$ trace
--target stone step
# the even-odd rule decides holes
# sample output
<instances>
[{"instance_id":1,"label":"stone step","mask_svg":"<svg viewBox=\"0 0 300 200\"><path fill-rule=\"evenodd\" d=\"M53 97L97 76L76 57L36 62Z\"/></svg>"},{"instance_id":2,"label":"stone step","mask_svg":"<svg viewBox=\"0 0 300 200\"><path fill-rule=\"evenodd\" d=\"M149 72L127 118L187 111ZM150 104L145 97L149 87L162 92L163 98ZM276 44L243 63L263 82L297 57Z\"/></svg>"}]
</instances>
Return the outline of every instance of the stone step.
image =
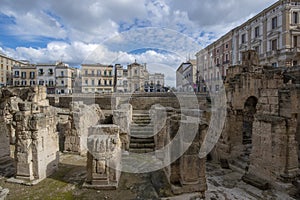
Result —
<instances>
[{"instance_id":1,"label":"stone step","mask_svg":"<svg viewBox=\"0 0 300 200\"><path fill-rule=\"evenodd\" d=\"M249 161L243 158L239 158L238 160L236 159L237 160L232 160L231 162L232 166L233 164L234 166L246 171L249 165L248 162Z\"/></svg>"},{"instance_id":2,"label":"stone step","mask_svg":"<svg viewBox=\"0 0 300 200\"><path fill-rule=\"evenodd\" d=\"M130 144L133 143L138 143L143 144L150 143L154 143L154 138L153 137L143 138L131 137L130 140Z\"/></svg>"},{"instance_id":3,"label":"stone step","mask_svg":"<svg viewBox=\"0 0 300 200\"><path fill-rule=\"evenodd\" d=\"M134 149L130 148L129 151L129 152L138 153L146 153L153 152L153 149L148 148L144 148Z\"/></svg>"},{"instance_id":4,"label":"stone step","mask_svg":"<svg viewBox=\"0 0 300 200\"><path fill-rule=\"evenodd\" d=\"M130 127L130 131L142 131L143 132L144 131L153 132L153 126L144 126L134 125Z\"/></svg>"},{"instance_id":5,"label":"stone step","mask_svg":"<svg viewBox=\"0 0 300 200\"><path fill-rule=\"evenodd\" d=\"M129 148L135 149L138 148L142 149L143 148L149 148L153 150L155 146L155 144L153 143L130 143Z\"/></svg>"},{"instance_id":6,"label":"stone step","mask_svg":"<svg viewBox=\"0 0 300 200\"><path fill-rule=\"evenodd\" d=\"M146 120L147 119L139 120L134 119L133 121L132 119L133 124L150 124L151 122L150 118L148 121L148 119Z\"/></svg>"}]
</instances>

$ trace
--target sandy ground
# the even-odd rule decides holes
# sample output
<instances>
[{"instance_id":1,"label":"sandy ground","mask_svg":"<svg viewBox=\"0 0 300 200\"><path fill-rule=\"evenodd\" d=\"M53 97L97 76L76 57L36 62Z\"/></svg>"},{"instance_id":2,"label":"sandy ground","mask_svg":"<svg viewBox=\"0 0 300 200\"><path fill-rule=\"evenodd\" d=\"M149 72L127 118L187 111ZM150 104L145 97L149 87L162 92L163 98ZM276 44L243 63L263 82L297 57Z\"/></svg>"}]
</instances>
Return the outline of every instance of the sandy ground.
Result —
<instances>
[{"instance_id":1,"label":"sandy ground","mask_svg":"<svg viewBox=\"0 0 300 200\"><path fill-rule=\"evenodd\" d=\"M86 158L80 156L63 154L61 158L59 169L55 174L34 186L26 186L17 184L7 183L5 178L0 178L0 186L9 189L9 194L6 200L33 199L41 199L45 200L50 199L92 199L132 200L143 199L185 200L194 199L195 194L188 194L174 197L171 193L162 171L145 174L136 174L122 173L118 189L111 191L104 191L81 188L86 176L86 167L85 169ZM222 169L217 165L208 162L207 167L208 190L206 193L206 199L217 200L257 200L295 200L285 193L273 190L262 191L241 181L242 174L231 170Z\"/></svg>"}]
</instances>

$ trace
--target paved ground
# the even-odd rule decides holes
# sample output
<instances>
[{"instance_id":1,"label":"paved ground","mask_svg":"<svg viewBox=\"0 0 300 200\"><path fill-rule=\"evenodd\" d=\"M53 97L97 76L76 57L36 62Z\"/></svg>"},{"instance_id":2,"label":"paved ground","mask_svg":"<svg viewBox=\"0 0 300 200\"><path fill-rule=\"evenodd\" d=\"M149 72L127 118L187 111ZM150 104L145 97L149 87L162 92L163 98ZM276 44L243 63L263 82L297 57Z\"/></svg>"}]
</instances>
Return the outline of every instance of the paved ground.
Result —
<instances>
[{"instance_id":1,"label":"paved ground","mask_svg":"<svg viewBox=\"0 0 300 200\"><path fill-rule=\"evenodd\" d=\"M195 194L184 195L175 197L166 197L171 195L170 189L166 183L163 173L159 171L153 173L143 174L136 174L122 173L119 188L113 191L102 191L82 188L81 186L86 176L85 162L86 162L85 158L83 157L71 155L62 155L61 158L60 168L55 174L34 186L26 186L15 184L7 183L4 178L0 179L0 186L7 188L10 190L7 200L32 199L63 199L84 199L125 200L150 199L181 200L198 199L193 197ZM272 190L262 191L244 183L241 179L242 174L231 170L227 170L221 169L216 165L210 163L207 165L208 179L208 191L206 194L206 199L217 200L230 200L234 199L241 200L274 200L294 200L286 194Z\"/></svg>"}]
</instances>

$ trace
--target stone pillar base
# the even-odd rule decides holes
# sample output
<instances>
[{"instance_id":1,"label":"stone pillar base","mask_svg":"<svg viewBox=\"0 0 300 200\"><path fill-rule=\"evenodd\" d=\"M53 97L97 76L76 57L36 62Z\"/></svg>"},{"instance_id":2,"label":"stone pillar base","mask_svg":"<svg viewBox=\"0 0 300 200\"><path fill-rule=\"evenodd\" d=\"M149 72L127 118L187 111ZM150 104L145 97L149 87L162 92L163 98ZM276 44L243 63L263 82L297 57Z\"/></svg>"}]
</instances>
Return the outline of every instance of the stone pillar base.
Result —
<instances>
[{"instance_id":1,"label":"stone pillar base","mask_svg":"<svg viewBox=\"0 0 300 200\"><path fill-rule=\"evenodd\" d=\"M205 191L207 190L207 186L206 184L202 184L198 183L199 184L195 184L179 186L171 185L171 189L173 194L177 195L186 193L190 193L199 192L201 194L205 195Z\"/></svg>"},{"instance_id":2,"label":"stone pillar base","mask_svg":"<svg viewBox=\"0 0 300 200\"><path fill-rule=\"evenodd\" d=\"M92 184L86 181L85 183L84 181L83 188L93 189L102 190L116 190L118 187L118 183L111 183L110 181L109 185L105 184L105 182L102 186L100 183L97 183L97 185L92 185L95 184L95 183Z\"/></svg>"}]
</instances>

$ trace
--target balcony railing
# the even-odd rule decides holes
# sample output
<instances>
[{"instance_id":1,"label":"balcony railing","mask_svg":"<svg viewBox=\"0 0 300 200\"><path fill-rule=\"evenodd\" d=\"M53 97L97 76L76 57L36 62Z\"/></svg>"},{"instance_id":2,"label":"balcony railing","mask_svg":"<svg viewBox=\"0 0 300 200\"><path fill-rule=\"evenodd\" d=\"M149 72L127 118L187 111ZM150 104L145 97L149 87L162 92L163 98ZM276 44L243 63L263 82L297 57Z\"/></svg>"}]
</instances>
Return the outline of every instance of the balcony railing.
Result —
<instances>
[{"instance_id":1,"label":"balcony railing","mask_svg":"<svg viewBox=\"0 0 300 200\"><path fill-rule=\"evenodd\" d=\"M275 56L279 55L280 51L281 50L273 50L269 51L266 53L267 57Z\"/></svg>"}]
</instances>

